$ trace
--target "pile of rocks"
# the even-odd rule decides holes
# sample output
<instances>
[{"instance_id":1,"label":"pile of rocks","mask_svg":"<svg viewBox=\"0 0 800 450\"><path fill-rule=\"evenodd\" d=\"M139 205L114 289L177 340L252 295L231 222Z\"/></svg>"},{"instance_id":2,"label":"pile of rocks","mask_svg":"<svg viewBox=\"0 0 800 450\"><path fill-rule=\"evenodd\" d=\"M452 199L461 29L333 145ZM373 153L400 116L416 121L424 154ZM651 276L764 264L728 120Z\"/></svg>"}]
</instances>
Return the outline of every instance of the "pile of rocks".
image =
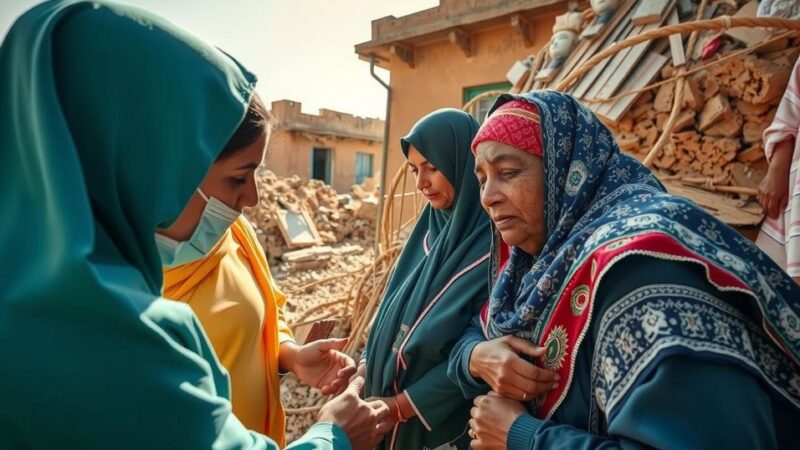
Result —
<instances>
[{"instance_id":1,"label":"pile of rocks","mask_svg":"<svg viewBox=\"0 0 800 450\"><path fill-rule=\"evenodd\" d=\"M764 157L762 138L763 131L771 123L795 60L800 52L800 47L795 46L759 55L748 55L726 61L699 72L688 79L682 102L683 108L672 130L671 138L653 164L657 167L678 175L713 178L715 184L741 184L732 176L738 164L760 165ZM675 87L673 82L661 86L655 95L647 92L639 97L630 111L616 124L608 124L616 136L621 148L641 158L647 153L663 130L672 109ZM666 79L674 76L674 68L667 64L662 70L662 77Z\"/></svg>"},{"instance_id":2,"label":"pile of rocks","mask_svg":"<svg viewBox=\"0 0 800 450\"><path fill-rule=\"evenodd\" d=\"M279 229L275 212L278 208L297 212L306 211L316 227L323 244L330 245L336 244L348 239L368 245L373 240L377 207L377 198L360 186L354 186L353 193L340 195L331 187L318 180L305 180L296 175L288 178L279 177L269 170L263 169L256 174L260 190L260 202L258 206L247 210L246 215L256 229L261 243L264 248L271 263L275 263L283 254L290 250Z\"/></svg>"},{"instance_id":3,"label":"pile of rocks","mask_svg":"<svg viewBox=\"0 0 800 450\"><path fill-rule=\"evenodd\" d=\"M345 303L336 300L347 298L360 270L370 265L373 260L372 251L378 202L374 182L354 186L349 194L340 194L320 180L304 180L298 176L280 177L265 168L257 173L260 195L259 205L244 211L255 228L260 241L267 254L277 286L286 293L287 301L284 310L289 326L315 319L334 319L337 323L329 337L347 337L350 318L345 316ZM281 232L276 213L278 209L307 213L319 233L323 245L302 249L290 248ZM287 409L304 408L318 404L322 396L319 391L300 382L290 373L281 381L281 400ZM302 435L315 420L316 412L287 415L287 437L290 442ZM312 262L324 260L324 264L305 267L297 265L310 262L301 257L303 252L310 253Z\"/></svg>"}]
</instances>

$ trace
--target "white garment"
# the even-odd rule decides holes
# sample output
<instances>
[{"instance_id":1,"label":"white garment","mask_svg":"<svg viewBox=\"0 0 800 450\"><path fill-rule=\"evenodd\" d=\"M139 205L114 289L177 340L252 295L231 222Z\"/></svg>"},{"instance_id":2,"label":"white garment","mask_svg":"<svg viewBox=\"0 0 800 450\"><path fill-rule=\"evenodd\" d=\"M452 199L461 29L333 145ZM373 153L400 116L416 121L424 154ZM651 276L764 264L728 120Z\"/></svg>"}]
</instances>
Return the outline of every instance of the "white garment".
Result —
<instances>
[{"instance_id":1,"label":"white garment","mask_svg":"<svg viewBox=\"0 0 800 450\"><path fill-rule=\"evenodd\" d=\"M795 141L789 177L788 192L788 201L785 209L781 211L777 219L766 218L755 243L793 277L800 277L800 176L798 176L800 168L800 140L797 136L800 132L800 58L793 70L785 93L772 123L764 132L764 146L767 159L771 160L776 144L791 139Z\"/></svg>"},{"instance_id":2,"label":"white garment","mask_svg":"<svg viewBox=\"0 0 800 450\"><path fill-rule=\"evenodd\" d=\"M793 18L800 18L800 1L796 0L761 0L757 10L757 16L760 17Z\"/></svg>"}]
</instances>

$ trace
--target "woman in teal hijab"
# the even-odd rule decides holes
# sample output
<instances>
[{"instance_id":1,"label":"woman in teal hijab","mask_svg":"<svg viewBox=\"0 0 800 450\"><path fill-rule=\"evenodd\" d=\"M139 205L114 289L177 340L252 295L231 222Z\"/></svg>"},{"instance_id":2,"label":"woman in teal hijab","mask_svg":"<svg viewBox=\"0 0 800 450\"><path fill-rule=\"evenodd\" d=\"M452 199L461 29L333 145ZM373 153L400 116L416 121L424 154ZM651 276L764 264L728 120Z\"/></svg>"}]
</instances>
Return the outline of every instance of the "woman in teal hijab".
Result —
<instances>
[{"instance_id":1,"label":"woman in teal hijab","mask_svg":"<svg viewBox=\"0 0 800 450\"><path fill-rule=\"evenodd\" d=\"M278 448L269 438L247 430L231 412L228 377L215 356L200 325L188 306L161 299L162 267L153 232L170 224L182 209L243 118L253 92L255 77L225 54L157 16L130 7L101 2L57 1L40 4L18 19L0 48L0 166L5 171L0 181L5 196L0 205L0 247L5 263L0 294L0 449L45 448ZM354 445L367 446L377 441L381 411L358 399L358 380L345 393L324 407L315 426L291 448L350 448L347 431Z\"/></svg>"},{"instance_id":2,"label":"woman in teal hijab","mask_svg":"<svg viewBox=\"0 0 800 450\"><path fill-rule=\"evenodd\" d=\"M370 334L366 352L366 396L383 398L399 422L378 448L417 449L454 445L458 448L468 448L468 440L465 433L469 416L469 406L460 389L447 378L447 361L451 348L488 297L488 260L491 235L488 218L479 205L479 186L473 173L474 161L469 145L480 127L471 115L455 109L442 109L423 117L401 141L402 149L416 174L417 186L429 200L408 240L391 276ZM438 188L425 180L445 176L452 188Z\"/></svg>"}]
</instances>

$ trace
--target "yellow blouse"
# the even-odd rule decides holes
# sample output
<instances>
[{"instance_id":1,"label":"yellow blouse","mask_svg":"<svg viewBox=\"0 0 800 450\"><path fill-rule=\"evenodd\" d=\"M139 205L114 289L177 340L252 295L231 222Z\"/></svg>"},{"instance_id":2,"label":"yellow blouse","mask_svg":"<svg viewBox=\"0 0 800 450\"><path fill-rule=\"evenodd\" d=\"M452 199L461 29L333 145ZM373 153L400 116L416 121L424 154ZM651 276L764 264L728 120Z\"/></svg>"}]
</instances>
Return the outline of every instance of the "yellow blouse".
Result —
<instances>
[{"instance_id":1,"label":"yellow blouse","mask_svg":"<svg viewBox=\"0 0 800 450\"><path fill-rule=\"evenodd\" d=\"M285 444L285 416L280 400L278 356L280 344L294 338L284 318L283 309L286 300L284 294L275 287L261 246L252 227L244 217L240 217L206 258L184 265L164 270L164 297L188 303L200 320L221 362L230 374L233 412L248 428L263 433L276 440L282 448Z\"/></svg>"}]
</instances>

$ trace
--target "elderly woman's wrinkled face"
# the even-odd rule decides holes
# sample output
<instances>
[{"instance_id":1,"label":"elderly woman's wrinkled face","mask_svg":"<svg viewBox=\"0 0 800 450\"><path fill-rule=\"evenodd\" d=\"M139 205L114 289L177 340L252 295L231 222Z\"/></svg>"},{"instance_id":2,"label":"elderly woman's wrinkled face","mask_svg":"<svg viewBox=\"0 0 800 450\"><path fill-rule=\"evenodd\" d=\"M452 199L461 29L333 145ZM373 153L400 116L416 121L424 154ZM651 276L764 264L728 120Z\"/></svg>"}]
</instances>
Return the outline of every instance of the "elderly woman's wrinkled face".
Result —
<instances>
[{"instance_id":1,"label":"elderly woman's wrinkled face","mask_svg":"<svg viewBox=\"0 0 800 450\"><path fill-rule=\"evenodd\" d=\"M447 209L453 206L455 198L455 189L444 174L440 171L429 161L411 144L408 150L408 161L415 176L416 180L416 188L423 193L430 203L431 206L436 209Z\"/></svg>"},{"instance_id":2,"label":"elderly woman's wrinkled face","mask_svg":"<svg viewBox=\"0 0 800 450\"><path fill-rule=\"evenodd\" d=\"M546 231L544 217L544 171L541 158L499 142L487 141L477 146L475 172L481 187L481 203L500 232L503 240L510 245L519 247L530 255L537 255L541 250L546 240Z\"/></svg>"}]
</instances>

